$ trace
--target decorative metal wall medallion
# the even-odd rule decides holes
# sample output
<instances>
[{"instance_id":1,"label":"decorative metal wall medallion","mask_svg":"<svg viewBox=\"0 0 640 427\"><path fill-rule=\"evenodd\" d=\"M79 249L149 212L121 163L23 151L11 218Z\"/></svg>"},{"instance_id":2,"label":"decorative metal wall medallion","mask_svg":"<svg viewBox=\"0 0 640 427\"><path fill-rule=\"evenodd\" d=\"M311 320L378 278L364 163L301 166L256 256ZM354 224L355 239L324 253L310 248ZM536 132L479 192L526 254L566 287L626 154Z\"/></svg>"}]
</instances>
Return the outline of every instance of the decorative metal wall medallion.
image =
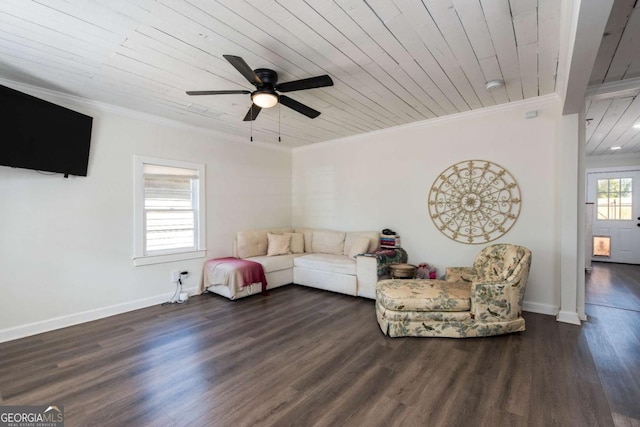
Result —
<instances>
[{"instance_id":1,"label":"decorative metal wall medallion","mask_svg":"<svg viewBox=\"0 0 640 427\"><path fill-rule=\"evenodd\" d=\"M480 244L492 241L500 237L510 230L518 218L522 202L518 185L512 175L499 165L486 160L469 160L455 164L444 171L437 177L430 190L428 202L430 215L437 228L448 237L456 241L467 244Z\"/></svg>"}]
</instances>

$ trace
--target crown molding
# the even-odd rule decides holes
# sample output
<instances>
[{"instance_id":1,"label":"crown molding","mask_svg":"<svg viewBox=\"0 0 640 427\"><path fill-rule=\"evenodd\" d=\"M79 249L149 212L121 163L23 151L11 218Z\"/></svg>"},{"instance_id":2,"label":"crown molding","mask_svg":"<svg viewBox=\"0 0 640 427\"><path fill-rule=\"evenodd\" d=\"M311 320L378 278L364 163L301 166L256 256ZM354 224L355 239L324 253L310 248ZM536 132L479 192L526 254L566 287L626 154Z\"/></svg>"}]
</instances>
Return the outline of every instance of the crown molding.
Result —
<instances>
[{"instance_id":1,"label":"crown molding","mask_svg":"<svg viewBox=\"0 0 640 427\"><path fill-rule=\"evenodd\" d=\"M636 78L605 83L600 85L594 85L588 87L585 95L587 100L603 100L617 97L632 96L638 95L640 92L640 77Z\"/></svg>"}]
</instances>

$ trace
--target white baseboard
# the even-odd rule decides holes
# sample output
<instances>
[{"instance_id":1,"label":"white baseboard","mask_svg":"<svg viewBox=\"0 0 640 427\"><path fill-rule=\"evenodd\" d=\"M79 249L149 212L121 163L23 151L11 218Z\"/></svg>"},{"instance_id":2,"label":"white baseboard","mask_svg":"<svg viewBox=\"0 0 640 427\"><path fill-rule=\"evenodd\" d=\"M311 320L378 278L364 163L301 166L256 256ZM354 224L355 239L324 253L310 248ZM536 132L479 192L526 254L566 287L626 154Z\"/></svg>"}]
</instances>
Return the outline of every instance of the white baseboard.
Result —
<instances>
[{"instance_id":1,"label":"white baseboard","mask_svg":"<svg viewBox=\"0 0 640 427\"><path fill-rule=\"evenodd\" d=\"M5 342L75 325L112 316L162 303L167 301L174 296L174 292L171 292L142 299L100 308L72 314L0 330L0 343ZM197 287L186 289L182 289L192 295L197 294Z\"/></svg>"},{"instance_id":2,"label":"white baseboard","mask_svg":"<svg viewBox=\"0 0 640 427\"><path fill-rule=\"evenodd\" d=\"M531 312L548 315L555 316L557 321L560 322L568 323L577 325L581 325L580 317L579 317L578 313L572 312L560 311L558 306L554 306L550 305L532 302L524 301L523 304L523 311Z\"/></svg>"},{"instance_id":3,"label":"white baseboard","mask_svg":"<svg viewBox=\"0 0 640 427\"><path fill-rule=\"evenodd\" d=\"M548 315L555 316L558 314L559 308L560 307L556 306L527 301L523 301L523 311L531 312L535 313Z\"/></svg>"},{"instance_id":4,"label":"white baseboard","mask_svg":"<svg viewBox=\"0 0 640 427\"><path fill-rule=\"evenodd\" d=\"M577 312L574 312L560 311L557 316L557 321L577 325L581 325L581 322L579 316Z\"/></svg>"}]
</instances>

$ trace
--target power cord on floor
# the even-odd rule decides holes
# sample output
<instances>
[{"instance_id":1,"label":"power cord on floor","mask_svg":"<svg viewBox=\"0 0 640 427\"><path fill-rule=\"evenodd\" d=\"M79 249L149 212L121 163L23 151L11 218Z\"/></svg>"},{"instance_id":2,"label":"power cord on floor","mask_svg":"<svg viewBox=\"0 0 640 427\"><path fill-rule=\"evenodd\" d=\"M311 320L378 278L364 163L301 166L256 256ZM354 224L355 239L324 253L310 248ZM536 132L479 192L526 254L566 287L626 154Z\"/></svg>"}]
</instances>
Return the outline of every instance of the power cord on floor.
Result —
<instances>
[{"instance_id":1,"label":"power cord on floor","mask_svg":"<svg viewBox=\"0 0 640 427\"><path fill-rule=\"evenodd\" d=\"M185 300L181 300L179 297L182 292L182 276L184 276L188 275L188 271L184 271L179 273L178 278L176 282L176 289L172 297L167 301L160 305L164 306L172 304L181 304L187 301Z\"/></svg>"}]
</instances>

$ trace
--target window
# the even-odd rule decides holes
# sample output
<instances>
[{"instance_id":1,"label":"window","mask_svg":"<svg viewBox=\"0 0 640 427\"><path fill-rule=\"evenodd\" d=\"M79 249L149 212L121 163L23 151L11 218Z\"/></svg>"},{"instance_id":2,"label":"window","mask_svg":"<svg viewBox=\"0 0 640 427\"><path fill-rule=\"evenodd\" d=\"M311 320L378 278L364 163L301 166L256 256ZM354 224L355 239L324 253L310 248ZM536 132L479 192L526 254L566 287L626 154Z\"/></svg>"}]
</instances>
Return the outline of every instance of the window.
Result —
<instances>
[{"instance_id":1,"label":"window","mask_svg":"<svg viewBox=\"0 0 640 427\"><path fill-rule=\"evenodd\" d=\"M611 179L597 179L597 186L598 192L597 199L597 220L632 220L632 178L613 178Z\"/></svg>"},{"instance_id":2,"label":"window","mask_svg":"<svg viewBox=\"0 0 640 427\"><path fill-rule=\"evenodd\" d=\"M204 241L204 165L200 164L138 156L135 156L135 243L134 265L143 265L203 257L205 256Z\"/></svg>"}]
</instances>

